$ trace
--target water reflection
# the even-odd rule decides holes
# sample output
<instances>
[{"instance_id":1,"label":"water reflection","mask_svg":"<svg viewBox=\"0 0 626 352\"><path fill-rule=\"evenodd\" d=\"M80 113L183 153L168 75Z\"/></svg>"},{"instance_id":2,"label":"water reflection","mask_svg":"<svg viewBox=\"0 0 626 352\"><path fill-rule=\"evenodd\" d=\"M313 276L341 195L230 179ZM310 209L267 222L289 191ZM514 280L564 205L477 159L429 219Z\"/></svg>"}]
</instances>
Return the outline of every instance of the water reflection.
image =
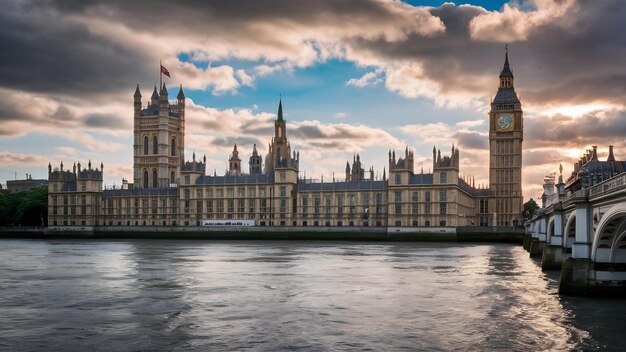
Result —
<instances>
[{"instance_id":1,"label":"water reflection","mask_svg":"<svg viewBox=\"0 0 626 352\"><path fill-rule=\"evenodd\" d=\"M626 306L624 302L557 296L554 273L544 274L519 246L474 244L317 242L104 241L26 241L0 240L0 311L0 350L341 350L584 350L621 348L620 329Z\"/></svg>"}]
</instances>

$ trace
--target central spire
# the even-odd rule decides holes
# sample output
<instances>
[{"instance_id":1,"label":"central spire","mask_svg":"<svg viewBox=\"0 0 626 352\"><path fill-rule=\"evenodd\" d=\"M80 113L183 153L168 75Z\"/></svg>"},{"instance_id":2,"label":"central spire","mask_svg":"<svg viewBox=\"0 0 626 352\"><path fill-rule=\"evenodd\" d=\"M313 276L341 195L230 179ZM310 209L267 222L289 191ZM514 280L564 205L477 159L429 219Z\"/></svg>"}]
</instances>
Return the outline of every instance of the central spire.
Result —
<instances>
[{"instance_id":1,"label":"central spire","mask_svg":"<svg viewBox=\"0 0 626 352\"><path fill-rule=\"evenodd\" d=\"M277 118L277 122L284 122L283 116L282 105L282 97L280 97L279 100L279 104Z\"/></svg>"},{"instance_id":2,"label":"central spire","mask_svg":"<svg viewBox=\"0 0 626 352\"><path fill-rule=\"evenodd\" d=\"M506 44L505 47L505 60L504 65L500 74L500 78L507 77L513 77L513 74L511 70L509 65L508 50L508 44Z\"/></svg>"}]
</instances>

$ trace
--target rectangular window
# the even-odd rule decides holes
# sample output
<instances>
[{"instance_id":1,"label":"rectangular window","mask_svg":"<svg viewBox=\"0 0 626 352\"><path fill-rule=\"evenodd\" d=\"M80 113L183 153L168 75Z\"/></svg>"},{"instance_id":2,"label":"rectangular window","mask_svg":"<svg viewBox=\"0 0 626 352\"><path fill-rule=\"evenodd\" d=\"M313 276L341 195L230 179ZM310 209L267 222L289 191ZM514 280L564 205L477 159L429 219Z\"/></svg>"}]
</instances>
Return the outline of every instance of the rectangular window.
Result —
<instances>
[{"instance_id":1,"label":"rectangular window","mask_svg":"<svg viewBox=\"0 0 626 352\"><path fill-rule=\"evenodd\" d=\"M307 196L303 196L302 199L302 213L305 214L308 212L308 198Z\"/></svg>"},{"instance_id":2,"label":"rectangular window","mask_svg":"<svg viewBox=\"0 0 626 352\"><path fill-rule=\"evenodd\" d=\"M208 200L206 203L207 207L207 212L209 213L213 213L213 202L212 200Z\"/></svg>"},{"instance_id":3,"label":"rectangular window","mask_svg":"<svg viewBox=\"0 0 626 352\"><path fill-rule=\"evenodd\" d=\"M376 212L374 212L378 215L382 214L382 198L383 198L381 193L376 193L375 200L375 204ZM378 224L377 226L379 226Z\"/></svg>"},{"instance_id":4,"label":"rectangular window","mask_svg":"<svg viewBox=\"0 0 626 352\"><path fill-rule=\"evenodd\" d=\"M446 191L440 191L439 194L439 201L442 202L446 202Z\"/></svg>"},{"instance_id":5,"label":"rectangular window","mask_svg":"<svg viewBox=\"0 0 626 352\"><path fill-rule=\"evenodd\" d=\"M197 209L197 213L199 213L199 214L203 213L203 201L201 200L197 200L197 205L196 203Z\"/></svg>"},{"instance_id":6,"label":"rectangular window","mask_svg":"<svg viewBox=\"0 0 626 352\"><path fill-rule=\"evenodd\" d=\"M280 197L286 197L286 186L280 186Z\"/></svg>"},{"instance_id":7,"label":"rectangular window","mask_svg":"<svg viewBox=\"0 0 626 352\"><path fill-rule=\"evenodd\" d=\"M233 198L234 196L234 188L227 188L227 197L229 198Z\"/></svg>"},{"instance_id":8,"label":"rectangular window","mask_svg":"<svg viewBox=\"0 0 626 352\"><path fill-rule=\"evenodd\" d=\"M395 192L394 194L395 210L395 214L401 214L402 212L402 206L401 201L402 192Z\"/></svg>"},{"instance_id":9,"label":"rectangular window","mask_svg":"<svg viewBox=\"0 0 626 352\"><path fill-rule=\"evenodd\" d=\"M244 199L240 198L241 199L237 199L237 212L240 213L244 213L245 209L244 203Z\"/></svg>"},{"instance_id":10,"label":"rectangular window","mask_svg":"<svg viewBox=\"0 0 626 352\"><path fill-rule=\"evenodd\" d=\"M321 202L321 198L319 196L315 196L314 199L314 213L319 215L320 213Z\"/></svg>"},{"instance_id":11,"label":"rectangular window","mask_svg":"<svg viewBox=\"0 0 626 352\"><path fill-rule=\"evenodd\" d=\"M220 214L224 213L224 200L222 199L218 199L217 202L217 213L221 213Z\"/></svg>"},{"instance_id":12,"label":"rectangular window","mask_svg":"<svg viewBox=\"0 0 626 352\"><path fill-rule=\"evenodd\" d=\"M222 198L224 197L224 193L222 188L218 188L216 191L216 197L218 198Z\"/></svg>"},{"instance_id":13,"label":"rectangular window","mask_svg":"<svg viewBox=\"0 0 626 352\"><path fill-rule=\"evenodd\" d=\"M445 203L440 203L440 213L441 215L445 215L447 210L447 204Z\"/></svg>"},{"instance_id":14,"label":"rectangular window","mask_svg":"<svg viewBox=\"0 0 626 352\"><path fill-rule=\"evenodd\" d=\"M228 204L228 213L230 214L234 213L234 208L235 210L234 203L234 199L229 199L227 200Z\"/></svg>"},{"instance_id":15,"label":"rectangular window","mask_svg":"<svg viewBox=\"0 0 626 352\"><path fill-rule=\"evenodd\" d=\"M256 195L255 196L256 191L255 193L255 188L249 188L248 191L248 195L250 198L254 198Z\"/></svg>"},{"instance_id":16,"label":"rectangular window","mask_svg":"<svg viewBox=\"0 0 626 352\"><path fill-rule=\"evenodd\" d=\"M355 214L356 210L356 195L352 194L350 194L349 197L349 213L351 214Z\"/></svg>"},{"instance_id":17,"label":"rectangular window","mask_svg":"<svg viewBox=\"0 0 626 352\"><path fill-rule=\"evenodd\" d=\"M340 215L344 214L343 213L343 209L344 195L342 194L340 194L336 196L337 206L337 213Z\"/></svg>"},{"instance_id":18,"label":"rectangular window","mask_svg":"<svg viewBox=\"0 0 626 352\"><path fill-rule=\"evenodd\" d=\"M330 216L331 210L332 201L331 196L325 196L325 213Z\"/></svg>"},{"instance_id":19,"label":"rectangular window","mask_svg":"<svg viewBox=\"0 0 626 352\"><path fill-rule=\"evenodd\" d=\"M196 190L196 197L199 199L203 198L203 189L199 188L197 189Z\"/></svg>"},{"instance_id":20,"label":"rectangular window","mask_svg":"<svg viewBox=\"0 0 626 352\"><path fill-rule=\"evenodd\" d=\"M401 174L396 174L395 177L395 183L396 185L400 185L401 183Z\"/></svg>"}]
</instances>

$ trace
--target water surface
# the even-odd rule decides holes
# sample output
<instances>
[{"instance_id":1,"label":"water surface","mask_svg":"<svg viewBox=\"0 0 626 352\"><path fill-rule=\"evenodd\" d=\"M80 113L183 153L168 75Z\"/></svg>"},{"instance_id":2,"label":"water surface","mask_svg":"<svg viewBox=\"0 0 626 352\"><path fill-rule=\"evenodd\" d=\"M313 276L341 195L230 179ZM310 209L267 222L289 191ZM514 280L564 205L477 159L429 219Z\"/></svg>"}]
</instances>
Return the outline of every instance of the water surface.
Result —
<instances>
[{"instance_id":1,"label":"water surface","mask_svg":"<svg viewBox=\"0 0 626 352\"><path fill-rule=\"evenodd\" d=\"M85 351L189 350L254 351L302 350L311 351L344 350L398 351L499 350L505 351L554 350L620 350L624 341L622 329L626 315L626 301L563 297L556 294L558 273L545 274L520 246L497 244L458 244L273 241L187 241L143 240L115 241L75 240L32 241L26 240L0 240L0 351Z\"/></svg>"}]
</instances>

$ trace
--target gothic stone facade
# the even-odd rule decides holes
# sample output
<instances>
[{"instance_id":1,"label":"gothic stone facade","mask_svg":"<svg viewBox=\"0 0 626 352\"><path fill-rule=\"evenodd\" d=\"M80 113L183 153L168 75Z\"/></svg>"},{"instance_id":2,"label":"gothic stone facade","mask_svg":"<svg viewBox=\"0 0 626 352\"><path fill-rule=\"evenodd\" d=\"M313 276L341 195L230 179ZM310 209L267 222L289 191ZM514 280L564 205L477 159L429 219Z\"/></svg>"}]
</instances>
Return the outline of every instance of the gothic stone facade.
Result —
<instances>
[{"instance_id":1,"label":"gothic stone facade","mask_svg":"<svg viewBox=\"0 0 626 352\"><path fill-rule=\"evenodd\" d=\"M314 226L441 227L511 225L521 212L521 158L523 127L521 105L515 93L507 54L500 78L500 85L490 113L490 189L478 189L472 180L460 176L460 150L452 146L449 156L434 147L432 173L415 172L412 149L406 148L403 157L389 150L388 161L389 178L384 171L381 179L375 180L372 167L365 173L360 156L354 155L352 166L346 164L346 178L342 181L315 181L299 177L299 153L291 149L281 101L279 105L274 131L264 161L254 146L248 165L248 173L244 173L240 153L236 145L228 161L228 171L223 175L206 175L206 158L197 159L195 153L190 161L184 162L185 116L185 98L181 85L176 101L170 103L165 85L158 92L155 86L150 102L143 107L139 85L134 94L134 164L133 184L125 180L119 189L102 189L103 165L98 169L75 167L71 171L49 167L49 223L51 227L92 226L201 226L203 220L253 220L256 226Z\"/></svg>"}]
</instances>

